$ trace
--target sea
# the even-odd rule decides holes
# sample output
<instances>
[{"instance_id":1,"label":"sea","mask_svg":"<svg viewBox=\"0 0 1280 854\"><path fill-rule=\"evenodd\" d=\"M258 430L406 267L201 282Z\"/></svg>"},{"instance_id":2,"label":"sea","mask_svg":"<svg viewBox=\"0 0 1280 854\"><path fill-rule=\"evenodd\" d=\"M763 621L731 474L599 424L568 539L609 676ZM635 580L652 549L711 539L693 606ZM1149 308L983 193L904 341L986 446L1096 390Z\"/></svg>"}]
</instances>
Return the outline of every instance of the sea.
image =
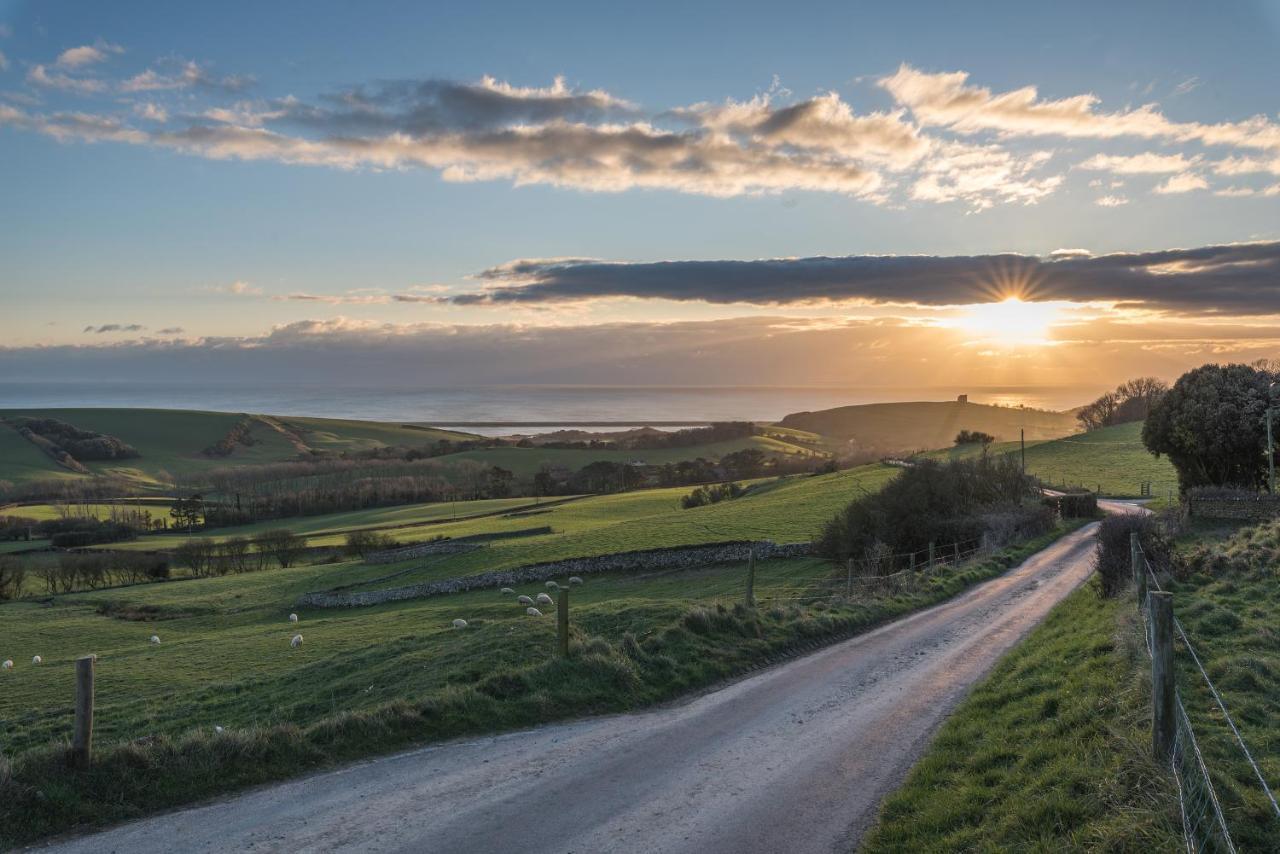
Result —
<instances>
[{"instance_id":1,"label":"sea","mask_svg":"<svg viewBox=\"0 0 1280 854\"><path fill-rule=\"evenodd\" d=\"M58 382L0 382L0 409L29 408L114 407L170 408L356 419L455 426L486 435L506 435L536 424L538 432L596 424L592 429L623 428L660 422L669 427L730 420L776 421L789 413L876 402L953 400L965 393L971 402L1054 410L1068 409L1088 402L1105 389L1079 386L999 387L773 387L727 386L703 387L525 385L452 387L392 387L238 383Z\"/></svg>"}]
</instances>

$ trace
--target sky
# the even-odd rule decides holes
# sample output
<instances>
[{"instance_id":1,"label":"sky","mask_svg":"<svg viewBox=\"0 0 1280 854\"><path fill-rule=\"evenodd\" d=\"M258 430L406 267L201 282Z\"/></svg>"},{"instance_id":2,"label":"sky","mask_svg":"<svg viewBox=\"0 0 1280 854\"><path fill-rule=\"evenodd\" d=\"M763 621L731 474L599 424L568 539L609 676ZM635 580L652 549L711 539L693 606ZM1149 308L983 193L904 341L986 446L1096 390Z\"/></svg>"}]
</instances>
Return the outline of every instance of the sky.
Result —
<instances>
[{"instance_id":1,"label":"sky","mask_svg":"<svg viewBox=\"0 0 1280 854\"><path fill-rule=\"evenodd\" d=\"M0 380L239 378L459 385L471 383L982 385L1111 384L1141 373L1171 377L1203 361L1250 361L1280 352L1280 3L812 4L29 3L0 0Z\"/></svg>"}]
</instances>

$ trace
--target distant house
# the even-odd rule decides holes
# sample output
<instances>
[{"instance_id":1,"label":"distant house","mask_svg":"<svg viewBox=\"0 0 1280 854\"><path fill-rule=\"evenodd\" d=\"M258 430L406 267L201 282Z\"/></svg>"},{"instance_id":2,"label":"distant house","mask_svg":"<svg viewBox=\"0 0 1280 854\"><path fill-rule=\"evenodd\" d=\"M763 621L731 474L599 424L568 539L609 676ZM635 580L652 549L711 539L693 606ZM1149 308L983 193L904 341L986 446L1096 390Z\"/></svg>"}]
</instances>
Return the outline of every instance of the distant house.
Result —
<instances>
[{"instance_id":1,"label":"distant house","mask_svg":"<svg viewBox=\"0 0 1280 854\"><path fill-rule=\"evenodd\" d=\"M968 394L960 394L957 398L957 402L963 404L968 403Z\"/></svg>"}]
</instances>

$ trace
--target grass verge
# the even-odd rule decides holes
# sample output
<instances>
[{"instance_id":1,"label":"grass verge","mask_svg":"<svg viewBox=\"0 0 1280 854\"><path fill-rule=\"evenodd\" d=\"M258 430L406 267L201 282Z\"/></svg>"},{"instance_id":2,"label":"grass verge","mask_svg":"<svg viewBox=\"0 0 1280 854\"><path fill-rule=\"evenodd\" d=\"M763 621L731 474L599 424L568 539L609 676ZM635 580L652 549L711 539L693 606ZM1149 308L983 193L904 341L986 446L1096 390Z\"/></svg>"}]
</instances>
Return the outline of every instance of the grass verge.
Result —
<instances>
[{"instance_id":1,"label":"grass verge","mask_svg":"<svg viewBox=\"0 0 1280 854\"><path fill-rule=\"evenodd\" d=\"M835 598L806 607L786 606L752 609L715 600L645 608L597 609L583 612L576 624L571 658L552 658L550 636L510 635L505 644L538 651L538 660L513 666L496 663L480 621L464 634L478 655L455 663L462 678L423 695L400 697L367 709L330 713L306 725L287 723L216 731L210 727L104 745L87 772L68 770L65 742L27 750L0 766L0 847L14 846L68 830L92 828L141 816L252 785L278 780L359 758L447 738L513 729L588 714L626 711L672 699L784 657L862 632L903 614L940 602L979 582L995 577L1082 523L1076 523L957 570L934 576L910 592L855 602Z\"/></svg>"},{"instance_id":2,"label":"grass verge","mask_svg":"<svg viewBox=\"0 0 1280 854\"><path fill-rule=\"evenodd\" d=\"M1175 790L1171 778L1150 759L1149 669L1131 598L1101 599L1096 579L1078 589L998 665L945 724L902 788L885 802L877 825L864 841L864 852L940 851L1174 851L1182 846Z\"/></svg>"}]
</instances>

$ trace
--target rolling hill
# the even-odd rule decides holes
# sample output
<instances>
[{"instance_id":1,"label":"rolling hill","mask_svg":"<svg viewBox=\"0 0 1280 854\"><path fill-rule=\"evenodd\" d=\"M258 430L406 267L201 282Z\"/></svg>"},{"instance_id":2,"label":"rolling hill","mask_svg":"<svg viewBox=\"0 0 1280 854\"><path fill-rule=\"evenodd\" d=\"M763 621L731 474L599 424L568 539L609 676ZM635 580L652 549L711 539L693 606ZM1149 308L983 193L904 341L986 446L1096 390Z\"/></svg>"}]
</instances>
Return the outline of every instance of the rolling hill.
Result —
<instances>
[{"instance_id":1,"label":"rolling hill","mask_svg":"<svg viewBox=\"0 0 1280 854\"><path fill-rule=\"evenodd\" d=\"M956 401L867 404L788 414L777 426L816 433L833 439L852 440L862 447L894 451L940 448L950 445L960 430L976 430L991 434L998 440L1016 440L1024 428L1028 440L1060 438L1079 430L1074 414L1038 410L1002 407Z\"/></svg>"}]
</instances>

